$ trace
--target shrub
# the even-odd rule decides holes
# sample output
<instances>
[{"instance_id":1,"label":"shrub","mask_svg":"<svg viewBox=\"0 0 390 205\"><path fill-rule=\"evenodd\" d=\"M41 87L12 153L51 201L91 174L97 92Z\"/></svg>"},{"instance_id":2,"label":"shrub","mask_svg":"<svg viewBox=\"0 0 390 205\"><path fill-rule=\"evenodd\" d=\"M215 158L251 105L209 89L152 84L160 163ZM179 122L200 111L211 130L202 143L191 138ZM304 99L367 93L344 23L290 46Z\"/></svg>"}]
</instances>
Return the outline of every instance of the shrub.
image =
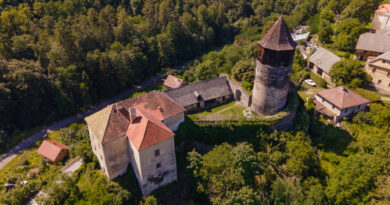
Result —
<instances>
[{"instance_id":1,"label":"shrub","mask_svg":"<svg viewBox=\"0 0 390 205\"><path fill-rule=\"evenodd\" d=\"M253 87L252 86L254 85L246 81L242 81L241 84L244 89L248 91L251 91Z\"/></svg>"}]
</instances>

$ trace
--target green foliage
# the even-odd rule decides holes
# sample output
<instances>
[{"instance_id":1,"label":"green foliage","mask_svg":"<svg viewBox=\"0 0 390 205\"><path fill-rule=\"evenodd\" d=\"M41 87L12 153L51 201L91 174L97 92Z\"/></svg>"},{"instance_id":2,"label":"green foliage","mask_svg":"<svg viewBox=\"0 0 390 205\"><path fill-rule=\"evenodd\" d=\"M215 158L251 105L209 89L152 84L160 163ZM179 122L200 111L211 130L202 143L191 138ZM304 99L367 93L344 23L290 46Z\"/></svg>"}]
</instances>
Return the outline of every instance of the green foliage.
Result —
<instances>
[{"instance_id":1,"label":"green foliage","mask_svg":"<svg viewBox=\"0 0 390 205\"><path fill-rule=\"evenodd\" d=\"M189 168L193 169L194 176L199 179L198 188L199 191L204 193L210 195L211 200L214 204L218 204L226 198L230 198L230 200L234 200L235 195L240 194L240 190L244 184L252 181L255 172L257 157L252 147L245 143L241 143L234 147L225 143L224 144L217 146L210 152L203 156L201 156L193 150L188 156L188 160L190 163Z\"/></svg>"},{"instance_id":2,"label":"green foliage","mask_svg":"<svg viewBox=\"0 0 390 205\"><path fill-rule=\"evenodd\" d=\"M26 185L18 185L13 189L7 193L0 196L0 202L1 204L14 205L19 205L26 204L30 198L36 194L40 189L41 188L41 184L34 182L33 182Z\"/></svg>"},{"instance_id":3,"label":"green foliage","mask_svg":"<svg viewBox=\"0 0 390 205\"><path fill-rule=\"evenodd\" d=\"M244 89L249 92L253 89L253 83L250 83L246 81L242 81L241 84Z\"/></svg>"},{"instance_id":4,"label":"green foliage","mask_svg":"<svg viewBox=\"0 0 390 205\"><path fill-rule=\"evenodd\" d=\"M332 66L332 67L329 74L331 77L333 82L337 85L346 85L352 88L365 87L369 84L371 80L369 75L364 71L363 65L360 61L343 59Z\"/></svg>"},{"instance_id":5,"label":"green foliage","mask_svg":"<svg viewBox=\"0 0 390 205\"><path fill-rule=\"evenodd\" d=\"M329 179L328 183L328 187L326 189L326 194L330 201L335 204L356 204L362 201L363 197L371 187L379 172L380 168L377 163L375 159L372 155L363 154L361 155L356 155L350 156L341 161L339 165Z\"/></svg>"},{"instance_id":6,"label":"green foliage","mask_svg":"<svg viewBox=\"0 0 390 205\"><path fill-rule=\"evenodd\" d=\"M321 22L320 29L318 33L319 38L320 42L326 43L330 43L331 42L331 38L333 34L333 31L330 22L327 20L322 20Z\"/></svg>"},{"instance_id":7,"label":"green foliage","mask_svg":"<svg viewBox=\"0 0 390 205\"><path fill-rule=\"evenodd\" d=\"M146 196L145 203L144 201L143 205L157 205L157 199L152 195L147 197Z\"/></svg>"},{"instance_id":8,"label":"green foliage","mask_svg":"<svg viewBox=\"0 0 390 205\"><path fill-rule=\"evenodd\" d=\"M353 91L365 98L372 102L379 101L381 97L377 92L361 88L354 88Z\"/></svg>"},{"instance_id":9,"label":"green foliage","mask_svg":"<svg viewBox=\"0 0 390 205\"><path fill-rule=\"evenodd\" d=\"M252 82L254 81L255 73L255 65L252 60L242 60L238 62L237 62L232 69L232 76L236 81L240 82L244 81L248 82Z\"/></svg>"},{"instance_id":10,"label":"green foliage","mask_svg":"<svg viewBox=\"0 0 390 205\"><path fill-rule=\"evenodd\" d=\"M364 24L361 23L358 19L354 18L348 18L346 19L338 22L336 25L335 34L336 32L336 40L335 44L337 48L343 51L348 51L353 52L355 48L355 46L360 35L366 31Z\"/></svg>"},{"instance_id":11,"label":"green foliage","mask_svg":"<svg viewBox=\"0 0 390 205\"><path fill-rule=\"evenodd\" d=\"M350 18L358 18L359 22L366 23L370 22L371 18L374 14L374 12L371 12L378 8L378 6L384 1L380 0L367 0L363 1L359 0L351 0L348 5L342 12L342 17L343 19Z\"/></svg>"},{"instance_id":12,"label":"green foliage","mask_svg":"<svg viewBox=\"0 0 390 205\"><path fill-rule=\"evenodd\" d=\"M313 16L311 16L308 22L308 24L310 27L310 32L313 34L319 33L318 32L320 28L320 22L321 18L319 13L318 13Z\"/></svg>"},{"instance_id":13,"label":"green foliage","mask_svg":"<svg viewBox=\"0 0 390 205\"><path fill-rule=\"evenodd\" d=\"M310 73L310 79L312 79L317 85L318 86L322 88L326 88L327 87L327 83L324 79L317 75L311 72Z\"/></svg>"}]
</instances>

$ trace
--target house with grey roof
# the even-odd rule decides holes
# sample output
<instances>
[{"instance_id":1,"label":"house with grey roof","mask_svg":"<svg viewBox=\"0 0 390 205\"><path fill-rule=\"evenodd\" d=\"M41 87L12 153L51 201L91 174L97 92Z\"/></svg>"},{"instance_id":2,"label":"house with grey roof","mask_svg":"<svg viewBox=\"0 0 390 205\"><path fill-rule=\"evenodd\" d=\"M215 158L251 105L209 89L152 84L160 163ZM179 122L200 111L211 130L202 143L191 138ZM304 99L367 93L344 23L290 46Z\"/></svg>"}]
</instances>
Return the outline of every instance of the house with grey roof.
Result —
<instances>
[{"instance_id":1,"label":"house with grey roof","mask_svg":"<svg viewBox=\"0 0 390 205\"><path fill-rule=\"evenodd\" d=\"M341 60L342 59L331 52L323 48L319 48L309 59L308 65L311 70L312 68L312 71L320 76L325 80L330 83L331 83L331 79L329 75L329 73L333 65Z\"/></svg>"},{"instance_id":2,"label":"house with grey roof","mask_svg":"<svg viewBox=\"0 0 390 205\"><path fill-rule=\"evenodd\" d=\"M225 77L220 77L191 84L186 85L178 88L167 90L165 92L168 96L175 100L179 105L184 107L188 111L192 111L221 104L230 100L233 98L233 93L229 83L228 77L224 76Z\"/></svg>"},{"instance_id":3,"label":"house with grey roof","mask_svg":"<svg viewBox=\"0 0 390 205\"><path fill-rule=\"evenodd\" d=\"M390 51L390 31L384 30L380 30L375 33L367 33L360 35L355 51L355 57L354 57L356 60L365 61L371 56L376 57L388 51Z\"/></svg>"},{"instance_id":4,"label":"house with grey roof","mask_svg":"<svg viewBox=\"0 0 390 205\"><path fill-rule=\"evenodd\" d=\"M366 72L370 75L372 80L372 84L376 89L379 93L385 94L389 95L390 93L390 51L389 51L371 60L369 59L366 64L365 67Z\"/></svg>"}]
</instances>

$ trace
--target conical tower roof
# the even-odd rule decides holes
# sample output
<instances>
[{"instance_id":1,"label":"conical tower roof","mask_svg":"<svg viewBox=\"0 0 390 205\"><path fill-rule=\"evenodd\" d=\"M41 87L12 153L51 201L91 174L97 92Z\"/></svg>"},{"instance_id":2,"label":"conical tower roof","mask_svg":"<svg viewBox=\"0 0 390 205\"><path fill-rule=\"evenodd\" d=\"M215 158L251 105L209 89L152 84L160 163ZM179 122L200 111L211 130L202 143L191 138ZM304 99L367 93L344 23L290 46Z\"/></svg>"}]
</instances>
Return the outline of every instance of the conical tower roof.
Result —
<instances>
[{"instance_id":1,"label":"conical tower roof","mask_svg":"<svg viewBox=\"0 0 390 205\"><path fill-rule=\"evenodd\" d=\"M267 49L280 51L289 50L294 50L297 45L295 41L292 38L288 28L285 22L284 21L282 15L275 23L263 38L258 42L263 48L267 48Z\"/></svg>"}]
</instances>

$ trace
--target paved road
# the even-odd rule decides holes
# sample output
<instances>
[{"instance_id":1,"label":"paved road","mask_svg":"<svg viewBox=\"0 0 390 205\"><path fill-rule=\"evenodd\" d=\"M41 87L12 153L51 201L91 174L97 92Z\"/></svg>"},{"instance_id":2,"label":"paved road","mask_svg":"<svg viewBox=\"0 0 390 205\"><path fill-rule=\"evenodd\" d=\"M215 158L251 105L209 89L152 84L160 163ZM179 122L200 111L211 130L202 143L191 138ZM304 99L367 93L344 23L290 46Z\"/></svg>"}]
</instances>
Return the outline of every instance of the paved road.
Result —
<instances>
[{"instance_id":1,"label":"paved road","mask_svg":"<svg viewBox=\"0 0 390 205\"><path fill-rule=\"evenodd\" d=\"M159 76L155 76L145 81L140 85L129 89L121 93L114 97L103 102L96 106L85 111L75 115L67 118L44 129L39 132L32 135L21 142L16 146L6 153L0 157L0 169L1 169L25 149L29 147L39 140L43 138L53 131L60 129L67 126L72 123L84 118L109 105L124 98L125 97L130 95L139 89L148 85L150 85L162 78L161 74ZM186 63L181 65L174 68L176 70L180 70L194 61L190 61Z\"/></svg>"}]
</instances>

